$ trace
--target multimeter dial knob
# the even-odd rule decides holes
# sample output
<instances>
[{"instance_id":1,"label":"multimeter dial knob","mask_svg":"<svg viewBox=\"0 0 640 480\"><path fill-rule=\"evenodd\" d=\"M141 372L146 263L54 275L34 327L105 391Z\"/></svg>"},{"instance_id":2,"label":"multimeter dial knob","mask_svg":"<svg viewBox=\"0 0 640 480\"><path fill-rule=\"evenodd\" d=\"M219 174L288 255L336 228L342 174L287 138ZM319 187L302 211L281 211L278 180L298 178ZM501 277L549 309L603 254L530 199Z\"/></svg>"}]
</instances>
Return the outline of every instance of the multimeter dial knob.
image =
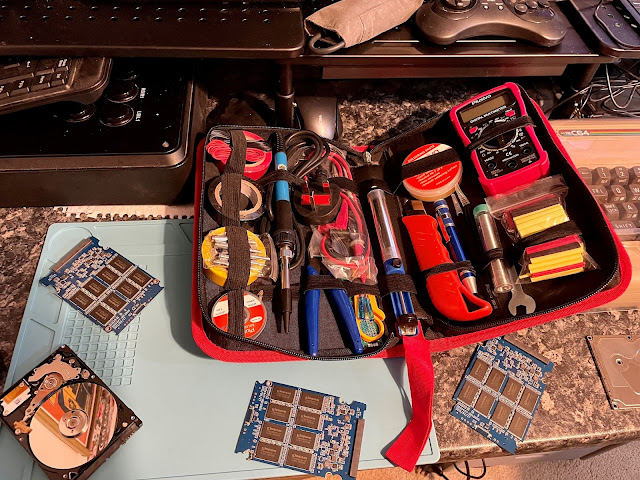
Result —
<instances>
[{"instance_id":1,"label":"multimeter dial knob","mask_svg":"<svg viewBox=\"0 0 640 480\"><path fill-rule=\"evenodd\" d=\"M518 128L517 130L511 131L490 140L483 144L483 147L488 150L499 150L507 147L511 145L516 139L520 130Z\"/></svg>"},{"instance_id":2,"label":"multimeter dial knob","mask_svg":"<svg viewBox=\"0 0 640 480\"><path fill-rule=\"evenodd\" d=\"M476 0L442 0L443 5L447 8L454 10L466 10L472 7Z\"/></svg>"}]
</instances>

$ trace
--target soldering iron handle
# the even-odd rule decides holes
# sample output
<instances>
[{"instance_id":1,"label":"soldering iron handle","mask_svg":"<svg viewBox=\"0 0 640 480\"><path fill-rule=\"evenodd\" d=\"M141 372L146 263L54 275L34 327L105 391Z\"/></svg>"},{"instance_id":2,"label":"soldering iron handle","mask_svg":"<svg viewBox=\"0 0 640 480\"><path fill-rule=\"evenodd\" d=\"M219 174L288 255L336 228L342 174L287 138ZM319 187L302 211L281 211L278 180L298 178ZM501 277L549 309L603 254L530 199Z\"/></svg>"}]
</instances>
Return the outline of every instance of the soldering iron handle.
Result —
<instances>
[{"instance_id":1,"label":"soldering iron handle","mask_svg":"<svg viewBox=\"0 0 640 480\"><path fill-rule=\"evenodd\" d=\"M320 289L306 290L304 301L305 303L305 320L307 339L307 348L308 354L314 357L318 355L319 321L319 311ZM312 266L306 266L308 276L318 276L319 274Z\"/></svg>"}]
</instances>

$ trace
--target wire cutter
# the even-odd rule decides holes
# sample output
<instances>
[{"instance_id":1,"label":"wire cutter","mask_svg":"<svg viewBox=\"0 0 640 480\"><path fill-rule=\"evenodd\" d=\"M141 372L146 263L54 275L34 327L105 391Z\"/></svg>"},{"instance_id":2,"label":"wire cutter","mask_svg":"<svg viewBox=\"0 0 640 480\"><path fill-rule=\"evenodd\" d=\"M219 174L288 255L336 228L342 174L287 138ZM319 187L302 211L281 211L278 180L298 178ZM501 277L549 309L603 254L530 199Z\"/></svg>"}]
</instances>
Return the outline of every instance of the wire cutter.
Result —
<instances>
[{"instance_id":1,"label":"wire cutter","mask_svg":"<svg viewBox=\"0 0 640 480\"><path fill-rule=\"evenodd\" d=\"M350 301L345 291L341 289L326 289L328 299L333 305L345 327L348 337L348 343L353 352L357 354L362 354L364 350L354 311ZM319 313L320 289L306 290L304 299L305 307L305 318L308 344L307 346L308 354L312 356L318 356ZM319 272L312 265L307 265L306 270L308 276L318 276Z\"/></svg>"}]
</instances>

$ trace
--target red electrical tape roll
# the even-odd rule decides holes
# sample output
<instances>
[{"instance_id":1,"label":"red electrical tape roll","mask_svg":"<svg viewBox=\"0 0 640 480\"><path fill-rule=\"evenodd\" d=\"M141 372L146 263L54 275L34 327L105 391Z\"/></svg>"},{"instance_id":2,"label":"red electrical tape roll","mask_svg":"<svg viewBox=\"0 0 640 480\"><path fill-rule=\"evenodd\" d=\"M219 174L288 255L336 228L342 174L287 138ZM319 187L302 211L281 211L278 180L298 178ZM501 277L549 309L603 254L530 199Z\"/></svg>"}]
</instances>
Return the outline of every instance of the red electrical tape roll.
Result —
<instances>
[{"instance_id":1,"label":"red electrical tape roll","mask_svg":"<svg viewBox=\"0 0 640 480\"><path fill-rule=\"evenodd\" d=\"M248 147L244 175L253 180L257 180L265 174L269 167L272 157L272 153L255 147ZM224 167L230 156L231 152L230 141L228 137L225 139L217 138L210 141L206 146L206 151L214 160L221 172L224 170ZM251 132L243 131L247 142L264 142L263 138Z\"/></svg>"}]
</instances>

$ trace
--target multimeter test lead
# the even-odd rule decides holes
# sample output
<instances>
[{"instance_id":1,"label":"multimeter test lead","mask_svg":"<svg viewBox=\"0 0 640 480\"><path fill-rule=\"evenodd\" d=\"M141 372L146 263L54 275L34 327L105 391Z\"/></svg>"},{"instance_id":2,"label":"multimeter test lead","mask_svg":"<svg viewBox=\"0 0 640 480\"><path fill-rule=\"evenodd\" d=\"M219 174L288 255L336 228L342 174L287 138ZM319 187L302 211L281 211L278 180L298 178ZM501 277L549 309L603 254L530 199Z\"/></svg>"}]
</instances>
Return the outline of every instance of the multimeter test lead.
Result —
<instances>
[{"instance_id":1,"label":"multimeter test lead","mask_svg":"<svg viewBox=\"0 0 640 480\"><path fill-rule=\"evenodd\" d=\"M454 262L461 262L467 260L460 241L448 206L446 200L440 199L433 203L436 214L444 230L443 234L451 255ZM474 294L478 293L476 278L473 272L469 270L460 270L460 277L465 286Z\"/></svg>"}]
</instances>

